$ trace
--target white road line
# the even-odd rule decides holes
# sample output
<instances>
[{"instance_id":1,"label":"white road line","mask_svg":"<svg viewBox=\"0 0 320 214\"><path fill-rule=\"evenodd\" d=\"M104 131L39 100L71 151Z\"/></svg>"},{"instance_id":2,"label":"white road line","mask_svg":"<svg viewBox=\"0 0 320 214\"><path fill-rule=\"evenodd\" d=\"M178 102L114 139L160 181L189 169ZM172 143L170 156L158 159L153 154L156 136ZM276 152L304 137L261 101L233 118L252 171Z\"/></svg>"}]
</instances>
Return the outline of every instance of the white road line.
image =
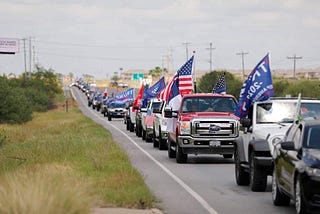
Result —
<instances>
[{"instance_id":1,"label":"white road line","mask_svg":"<svg viewBox=\"0 0 320 214\"><path fill-rule=\"evenodd\" d=\"M124 132L110 122L103 119L95 114L93 115L96 115L98 119L104 121L102 122L106 122L115 129L117 130L125 136L129 140L140 150L156 164L162 169L173 179L182 187L193 197L211 214L218 214L218 212L211 207L207 201L203 199L200 195L191 188L184 182L167 168L162 164L158 161L151 155L139 145L129 136ZM83 105L83 101L84 100L80 99L82 103Z\"/></svg>"}]
</instances>

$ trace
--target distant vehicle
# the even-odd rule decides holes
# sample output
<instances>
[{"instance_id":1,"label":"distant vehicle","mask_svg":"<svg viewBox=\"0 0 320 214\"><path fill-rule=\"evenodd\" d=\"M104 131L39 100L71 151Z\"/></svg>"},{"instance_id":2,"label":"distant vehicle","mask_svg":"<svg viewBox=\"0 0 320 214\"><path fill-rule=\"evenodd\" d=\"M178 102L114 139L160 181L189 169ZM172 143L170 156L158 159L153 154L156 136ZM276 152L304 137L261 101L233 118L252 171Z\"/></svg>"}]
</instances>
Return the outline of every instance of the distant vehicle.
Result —
<instances>
[{"instance_id":1,"label":"distant vehicle","mask_svg":"<svg viewBox=\"0 0 320 214\"><path fill-rule=\"evenodd\" d=\"M307 120L294 123L292 125L288 130L285 135L284 141L276 144L273 157L274 159L274 165L272 187L272 196L274 205L289 205L291 199L294 200L296 211L297 214L308 213L320 213L320 131L320 120Z\"/></svg>"},{"instance_id":2,"label":"distant vehicle","mask_svg":"<svg viewBox=\"0 0 320 214\"><path fill-rule=\"evenodd\" d=\"M119 84L118 82L118 87L127 88L129 86L127 85L129 84L125 83L120 82Z\"/></svg>"},{"instance_id":3,"label":"distant vehicle","mask_svg":"<svg viewBox=\"0 0 320 214\"><path fill-rule=\"evenodd\" d=\"M165 100L164 102L163 100L162 103L159 107L160 108L155 108L153 109L153 113L155 114L153 126L153 146L159 148L159 150L162 150L167 149L167 140L168 136L167 125L167 117L166 119L164 115L164 111L166 104Z\"/></svg>"},{"instance_id":4,"label":"distant vehicle","mask_svg":"<svg viewBox=\"0 0 320 214\"><path fill-rule=\"evenodd\" d=\"M123 118L125 115L126 111L127 111L125 107L125 103L121 102L111 102L108 107L107 112L108 120L111 121L113 117L114 118Z\"/></svg>"}]
</instances>

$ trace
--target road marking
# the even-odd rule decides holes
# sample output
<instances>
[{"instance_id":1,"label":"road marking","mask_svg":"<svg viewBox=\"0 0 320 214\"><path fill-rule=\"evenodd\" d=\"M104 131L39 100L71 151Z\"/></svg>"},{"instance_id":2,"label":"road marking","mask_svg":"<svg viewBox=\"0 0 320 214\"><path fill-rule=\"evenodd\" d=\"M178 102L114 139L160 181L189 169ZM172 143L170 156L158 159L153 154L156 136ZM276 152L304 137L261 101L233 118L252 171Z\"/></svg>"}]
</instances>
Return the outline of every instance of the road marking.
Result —
<instances>
[{"instance_id":1,"label":"road marking","mask_svg":"<svg viewBox=\"0 0 320 214\"><path fill-rule=\"evenodd\" d=\"M115 129L119 131L121 133L129 140L142 152L148 157L163 170L173 179L183 188L193 197L211 214L218 214L218 212L212 208L206 200L205 200L196 192L178 177L162 164L158 161L151 155L139 145L129 136L124 132L110 122L100 117L94 113L95 116L100 120L107 123L107 124L111 126ZM80 99L82 103L83 104L84 104L82 99Z\"/></svg>"}]
</instances>

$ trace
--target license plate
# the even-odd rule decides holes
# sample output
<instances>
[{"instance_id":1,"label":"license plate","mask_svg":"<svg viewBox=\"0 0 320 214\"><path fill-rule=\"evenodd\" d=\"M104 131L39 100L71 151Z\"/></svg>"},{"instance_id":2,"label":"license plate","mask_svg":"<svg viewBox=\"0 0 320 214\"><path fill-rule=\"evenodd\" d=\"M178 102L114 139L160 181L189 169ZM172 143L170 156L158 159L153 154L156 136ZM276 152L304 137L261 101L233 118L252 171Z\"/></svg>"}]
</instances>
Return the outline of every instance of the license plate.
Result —
<instances>
[{"instance_id":1,"label":"license plate","mask_svg":"<svg viewBox=\"0 0 320 214\"><path fill-rule=\"evenodd\" d=\"M220 147L221 145L220 141L216 141L214 140L209 142L210 146L215 147Z\"/></svg>"}]
</instances>

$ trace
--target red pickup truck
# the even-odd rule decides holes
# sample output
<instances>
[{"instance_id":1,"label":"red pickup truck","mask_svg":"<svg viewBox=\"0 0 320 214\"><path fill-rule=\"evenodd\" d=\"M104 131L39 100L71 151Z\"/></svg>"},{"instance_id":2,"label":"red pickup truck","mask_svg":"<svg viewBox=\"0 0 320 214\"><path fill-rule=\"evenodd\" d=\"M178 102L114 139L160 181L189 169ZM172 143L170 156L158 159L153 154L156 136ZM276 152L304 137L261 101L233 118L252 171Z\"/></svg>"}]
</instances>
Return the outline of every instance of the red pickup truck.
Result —
<instances>
[{"instance_id":1,"label":"red pickup truck","mask_svg":"<svg viewBox=\"0 0 320 214\"><path fill-rule=\"evenodd\" d=\"M239 135L239 119L233 113L237 103L236 99L232 95L224 94L212 94L202 93L200 94L190 94L183 96L180 107L177 111L173 111L169 106L165 110L165 117L171 118L171 127L168 121L168 130L169 134L168 139L168 154L169 158L176 158L177 163L187 163L188 154L221 154L225 158L232 158L234 153L234 143Z\"/></svg>"}]
</instances>

